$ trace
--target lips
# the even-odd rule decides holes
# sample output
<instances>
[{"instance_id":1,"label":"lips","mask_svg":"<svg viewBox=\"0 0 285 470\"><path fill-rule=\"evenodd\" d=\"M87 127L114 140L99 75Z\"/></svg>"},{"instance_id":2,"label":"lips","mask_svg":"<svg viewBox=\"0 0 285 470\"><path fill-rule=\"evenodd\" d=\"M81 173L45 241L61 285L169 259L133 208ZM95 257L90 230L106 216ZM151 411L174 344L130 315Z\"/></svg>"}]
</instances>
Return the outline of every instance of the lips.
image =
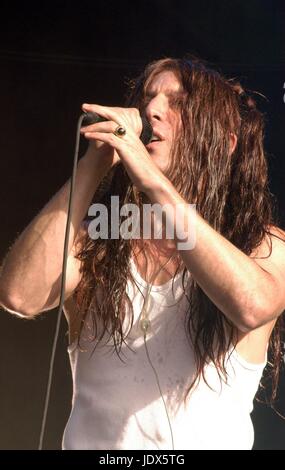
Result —
<instances>
[{"instance_id":1,"label":"lips","mask_svg":"<svg viewBox=\"0 0 285 470\"><path fill-rule=\"evenodd\" d=\"M151 141L150 139L150 143L156 142L160 142L161 140L158 136L154 135L153 134Z\"/></svg>"},{"instance_id":2,"label":"lips","mask_svg":"<svg viewBox=\"0 0 285 470\"><path fill-rule=\"evenodd\" d=\"M153 135L151 140L150 143L157 142L159 142L165 140L163 135L158 131L155 129L153 129Z\"/></svg>"},{"instance_id":3,"label":"lips","mask_svg":"<svg viewBox=\"0 0 285 470\"><path fill-rule=\"evenodd\" d=\"M152 140L145 146L148 148L152 148L150 147L155 146L161 143L163 141L159 140Z\"/></svg>"}]
</instances>

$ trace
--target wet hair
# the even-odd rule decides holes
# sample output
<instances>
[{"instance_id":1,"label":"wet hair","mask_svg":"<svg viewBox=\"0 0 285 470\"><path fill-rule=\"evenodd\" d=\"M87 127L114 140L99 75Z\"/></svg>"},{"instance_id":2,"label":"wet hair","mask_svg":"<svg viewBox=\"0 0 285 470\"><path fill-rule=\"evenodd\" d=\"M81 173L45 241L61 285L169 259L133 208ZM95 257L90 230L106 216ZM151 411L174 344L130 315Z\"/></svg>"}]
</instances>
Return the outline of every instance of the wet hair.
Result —
<instances>
[{"instance_id":1,"label":"wet hair","mask_svg":"<svg viewBox=\"0 0 285 470\"><path fill-rule=\"evenodd\" d=\"M171 105L181 114L182 126L171 152L171 163L167 171L167 176L185 201L196 204L198 213L218 232L247 255L251 255L266 237L271 244L271 227L275 225L272 196L269 190L267 164L263 143L264 131L264 116L257 108L255 101L243 88L237 80L228 79L199 60L165 58L151 63L138 78L131 83L127 105L138 107L142 113L146 105L148 87L155 76L164 71L172 71L180 82L182 91ZM93 327L93 337L98 343L107 336L112 339L118 355L133 323L133 313L132 304L126 292L127 280L133 280L129 262L135 241L123 239L92 240L86 232L78 256L82 263L82 277L76 293L78 308L82 317L82 327L87 314L90 313ZM189 304L185 326L194 351L197 367L197 373L194 381L204 376L205 364L213 362L221 378L226 376L225 361L229 350L237 341L237 328L206 295L193 278L185 291ZM120 206L127 203L135 203L142 207L143 196L136 191L122 164L116 164L97 189L94 200L110 207L110 196L119 195ZM282 360L281 335L284 320L282 314L277 321L270 339L273 388L273 398L276 394L279 371ZM232 152L230 135L237 136L237 144ZM186 270L181 261L180 268Z\"/></svg>"}]
</instances>

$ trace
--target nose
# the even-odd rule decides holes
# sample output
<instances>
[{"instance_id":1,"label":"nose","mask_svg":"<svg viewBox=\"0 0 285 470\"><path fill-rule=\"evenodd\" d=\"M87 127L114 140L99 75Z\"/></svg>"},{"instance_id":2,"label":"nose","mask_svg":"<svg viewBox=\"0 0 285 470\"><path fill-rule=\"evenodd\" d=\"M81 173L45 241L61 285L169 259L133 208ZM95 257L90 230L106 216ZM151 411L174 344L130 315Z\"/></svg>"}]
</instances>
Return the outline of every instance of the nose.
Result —
<instances>
[{"instance_id":1,"label":"nose","mask_svg":"<svg viewBox=\"0 0 285 470\"><path fill-rule=\"evenodd\" d=\"M168 111L169 106L168 105L168 101L167 97L161 94L157 94L157 95L151 98L147 104L145 110L146 117L151 121L155 121L155 120L159 121L164 120L165 117Z\"/></svg>"}]
</instances>

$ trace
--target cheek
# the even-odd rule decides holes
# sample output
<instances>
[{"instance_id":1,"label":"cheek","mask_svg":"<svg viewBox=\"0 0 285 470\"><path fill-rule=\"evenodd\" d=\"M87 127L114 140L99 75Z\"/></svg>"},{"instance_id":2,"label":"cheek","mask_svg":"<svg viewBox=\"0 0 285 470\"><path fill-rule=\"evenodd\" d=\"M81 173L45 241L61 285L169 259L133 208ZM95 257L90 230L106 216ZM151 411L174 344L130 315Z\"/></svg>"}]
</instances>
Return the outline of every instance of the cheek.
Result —
<instances>
[{"instance_id":1,"label":"cheek","mask_svg":"<svg viewBox=\"0 0 285 470\"><path fill-rule=\"evenodd\" d=\"M177 144L178 144L181 133L179 127L177 126L173 126L169 129L168 136L168 143L171 148Z\"/></svg>"},{"instance_id":2,"label":"cheek","mask_svg":"<svg viewBox=\"0 0 285 470\"><path fill-rule=\"evenodd\" d=\"M169 114L169 134L171 137L171 139L172 141L177 139L180 134L182 127L182 121L180 115L179 115L175 112L171 111Z\"/></svg>"}]
</instances>

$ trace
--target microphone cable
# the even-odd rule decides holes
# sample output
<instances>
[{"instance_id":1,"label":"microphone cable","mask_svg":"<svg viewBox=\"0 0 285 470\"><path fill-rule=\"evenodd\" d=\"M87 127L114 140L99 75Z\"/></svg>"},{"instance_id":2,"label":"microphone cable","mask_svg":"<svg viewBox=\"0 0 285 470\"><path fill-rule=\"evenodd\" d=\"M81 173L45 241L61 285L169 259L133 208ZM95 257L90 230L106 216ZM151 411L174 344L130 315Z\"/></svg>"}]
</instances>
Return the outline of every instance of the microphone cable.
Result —
<instances>
[{"instance_id":1,"label":"microphone cable","mask_svg":"<svg viewBox=\"0 0 285 470\"><path fill-rule=\"evenodd\" d=\"M147 333L151 326L151 322L149 318L149 314L148 309L149 299L152 287L155 279L161 271L172 259L174 255L171 255L169 259L162 265L156 274L152 281L148 286L146 295L144 299L143 305L140 316L140 326L143 332L143 337L146 355L149 364L153 372L159 392L164 408L169 428L171 438L171 442L172 450L175 450L174 439L173 431L171 421L165 399L163 395L158 372L157 371L152 360L151 359L147 343Z\"/></svg>"},{"instance_id":2,"label":"microphone cable","mask_svg":"<svg viewBox=\"0 0 285 470\"><path fill-rule=\"evenodd\" d=\"M71 219L73 204L73 199L75 184L77 169L80 138L80 129L85 116L83 113L78 120L76 135L75 151L74 152L72 176L70 182L70 189L68 207L64 242L64 246L62 268L62 274L60 296L56 325L52 348L49 366L48 380L46 390L44 406L42 418L38 450L43 450L43 443L46 427L47 416L50 400L50 396L54 367L55 356L59 335L60 325L64 301L67 263L68 255L68 250L70 231Z\"/></svg>"},{"instance_id":3,"label":"microphone cable","mask_svg":"<svg viewBox=\"0 0 285 470\"><path fill-rule=\"evenodd\" d=\"M66 225L65 232L63 258L62 269L62 275L59 306L58 311L54 338L52 348L49 366L48 380L47 385L41 426L38 450L42 450L44 437L51 390L54 367L55 356L58 340L64 300L66 275L66 271L68 255L68 249L72 211L73 207L73 199L78 161L80 137L80 130L82 125L89 125L97 122L106 121L106 119L101 117L95 113L89 112L81 114L78 120L76 135L75 151L74 152L72 176L70 182L70 189ZM140 138L145 145L152 139L152 127L145 115L141 116L143 126Z\"/></svg>"},{"instance_id":4,"label":"microphone cable","mask_svg":"<svg viewBox=\"0 0 285 470\"><path fill-rule=\"evenodd\" d=\"M154 374L162 402L164 407L166 416L168 423L171 439L172 450L175 450L173 431L169 414L163 393L161 387L159 377L156 369L150 357L149 350L147 344L147 331L150 325L149 323L145 322L142 327L144 331L143 335L144 343L147 359L151 367Z\"/></svg>"}]
</instances>

